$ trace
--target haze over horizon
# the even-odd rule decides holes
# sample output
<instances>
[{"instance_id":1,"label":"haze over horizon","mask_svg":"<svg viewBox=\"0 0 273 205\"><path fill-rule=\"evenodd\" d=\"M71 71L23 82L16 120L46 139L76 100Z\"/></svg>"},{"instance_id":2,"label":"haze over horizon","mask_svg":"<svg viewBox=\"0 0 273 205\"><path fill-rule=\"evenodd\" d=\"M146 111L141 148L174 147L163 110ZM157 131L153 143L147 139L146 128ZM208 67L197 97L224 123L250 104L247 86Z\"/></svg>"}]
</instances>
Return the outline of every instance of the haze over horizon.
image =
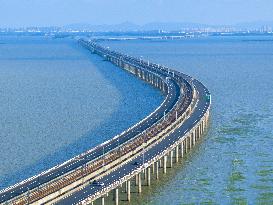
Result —
<instances>
[{"instance_id":1,"label":"haze over horizon","mask_svg":"<svg viewBox=\"0 0 273 205\"><path fill-rule=\"evenodd\" d=\"M100 0L68 0L64 2L59 0L46 0L42 1L32 0L0 0L0 27L16 27L39 26L63 26L78 23L87 23L93 25L110 24L119 24L125 22L131 22L135 24L142 25L153 22L189 22L213 25L232 25L247 22L273 22L273 1L267 0L260 1L256 0L242 1L244 0L183 0L185 1L177 0L170 1L164 0L118 0L114 1Z\"/></svg>"}]
</instances>

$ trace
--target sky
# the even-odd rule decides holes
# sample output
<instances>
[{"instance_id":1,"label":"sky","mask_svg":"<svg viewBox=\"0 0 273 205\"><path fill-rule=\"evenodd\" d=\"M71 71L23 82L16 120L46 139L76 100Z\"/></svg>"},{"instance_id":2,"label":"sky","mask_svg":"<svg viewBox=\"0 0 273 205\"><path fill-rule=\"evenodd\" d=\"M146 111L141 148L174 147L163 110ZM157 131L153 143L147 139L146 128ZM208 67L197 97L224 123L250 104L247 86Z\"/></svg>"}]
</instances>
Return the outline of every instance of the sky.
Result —
<instances>
[{"instance_id":1,"label":"sky","mask_svg":"<svg viewBox=\"0 0 273 205\"><path fill-rule=\"evenodd\" d=\"M273 0L0 0L0 27L15 27L38 26L60 26L78 23L86 23L94 25L103 24L116 24L124 22L130 22L141 25L152 22L184 22L199 23L217 25L221 24L230 25L243 22L273 21Z\"/></svg>"}]
</instances>

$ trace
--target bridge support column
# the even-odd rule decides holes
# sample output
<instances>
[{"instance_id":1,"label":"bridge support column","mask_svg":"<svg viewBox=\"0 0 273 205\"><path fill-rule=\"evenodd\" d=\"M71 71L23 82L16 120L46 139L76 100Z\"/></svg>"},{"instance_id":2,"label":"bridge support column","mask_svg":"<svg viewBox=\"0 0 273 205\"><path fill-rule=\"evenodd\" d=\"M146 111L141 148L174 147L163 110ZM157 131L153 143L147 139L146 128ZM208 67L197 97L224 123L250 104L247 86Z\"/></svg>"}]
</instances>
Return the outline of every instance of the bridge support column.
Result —
<instances>
[{"instance_id":1,"label":"bridge support column","mask_svg":"<svg viewBox=\"0 0 273 205\"><path fill-rule=\"evenodd\" d=\"M185 157L184 156L184 139L181 143L181 158Z\"/></svg>"},{"instance_id":2,"label":"bridge support column","mask_svg":"<svg viewBox=\"0 0 273 205\"><path fill-rule=\"evenodd\" d=\"M163 159L164 159L163 164L163 173L165 174L167 171L167 156L164 156Z\"/></svg>"},{"instance_id":3,"label":"bridge support column","mask_svg":"<svg viewBox=\"0 0 273 205\"><path fill-rule=\"evenodd\" d=\"M197 140L200 136L200 125L199 125L196 130L195 136Z\"/></svg>"},{"instance_id":4,"label":"bridge support column","mask_svg":"<svg viewBox=\"0 0 273 205\"><path fill-rule=\"evenodd\" d=\"M188 138L188 151L192 150L191 149L191 140L192 134L191 132Z\"/></svg>"},{"instance_id":5,"label":"bridge support column","mask_svg":"<svg viewBox=\"0 0 273 205\"><path fill-rule=\"evenodd\" d=\"M184 141L185 143L185 153L189 152L188 151L188 136L187 136Z\"/></svg>"},{"instance_id":6,"label":"bridge support column","mask_svg":"<svg viewBox=\"0 0 273 205\"><path fill-rule=\"evenodd\" d=\"M180 162L179 161L179 146L177 145L175 149L176 159L176 163Z\"/></svg>"},{"instance_id":7,"label":"bridge support column","mask_svg":"<svg viewBox=\"0 0 273 205\"><path fill-rule=\"evenodd\" d=\"M162 164L162 160L160 158L159 160L159 168L163 167Z\"/></svg>"},{"instance_id":8,"label":"bridge support column","mask_svg":"<svg viewBox=\"0 0 273 205\"><path fill-rule=\"evenodd\" d=\"M127 181L127 200L130 201L131 199L131 185L130 181Z\"/></svg>"},{"instance_id":9,"label":"bridge support column","mask_svg":"<svg viewBox=\"0 0 273 205\"><path fill-rule=\"evenodd\" d=\"M195 131L195 136L198 137L199 135L199 127L198 125Z\"/></svg>"},{"instance_id":10,"label":"bridge support column","mask_svg":"<svg viewBox=\"0 0 273 205\"><path fill-rule=\"evenodd\" d=\"M192 143L194 147L195 143L196 132L198 128L197 129L196 128L192 134L193 135L192 138Z\"/></svg>"},{"instance_id":11,"label":"bridge support column","mask_svg":"<svg viewBox=\"0 0 273 205\"><path fill-rule=\"evenodd\" d=\"M101 205L105 205L105 198L103 196L101 199Z\"/></svg>"},{"instance_id":12,"label":"bridge support column","mask_svg":"<svg viewBox=\"0 0 273 205\"><path fill-rule=\"evenodd\" d=\"M142 189L141 184L141 171L138 175L138 193L141 193L142 191L142 190L141 187Z\"/></svg>"},{"instance_id":13,"label":"bridge support column","mask_svg":"<svg viewBox=\"0 0 273 205\"><path fill-rule=\"evenodd\" d=\"M209 116L208 114L205 118L205 126L207 129L208 125Z\"/></svg>"},{"instance_id":14,"label":"bridge support column","mask_svg":"<svg viewBox=\"0 0 273 205\"><path fill-rule=\"evenodd\" d=\"M146 168L144 168L143 173L144 177L143 175L144 180L146 180L147 171Z\"/></svg>"},{"instance_id":15,"label":"bridge support column","mask_svg":"<svg viewBox=\"0 0 273 205\"><path fill-rule=\"evenodd\" d=\"M191 133L190 133L187 138L187 153L191 148L190 144L191 142Z\"/></svg>"},{"instance_id":16,"label":"bridge support column","mask_svg":"<svg viewBox=\"0 0 273 205\"><path fill-rule=\"evenodd\" d=\"M189 141L189 150L191 150L192 146L192 144L193 132L190 134Z\"/></svg>"},{"instance_id":17,"label":"bridge support column","mask_svg":"<svg viewBox=\"0 0 273 205\"><path fill-rule=\"evenodd\" d=\"M159 162L157 160L156 165L156 179L159 179Z\"/></svg>"},{"instance_id":18,"label":"bridge support column","mask_svg":"<svg viewBox=\"0 0 273 205\"><path fill-rule=\"evenodd\" d=\"M115 205L118 205L119 203L119 191L117 187L115 190Z\"/></svg>"},{"instance_id":19,"label":"bridge support column","mask_svg":"<svg viewBox=\"0 0 273 205\"><path fill-rule=\"evenodd\" d=\"M189 142L191 142L190 147L191 150L193 146L193 141L194 135L196 128L192 133L191 137L191 141Z\"/></svg>"},{"instance_id":20,"label":"bridge support column","mask_svg":"<svg viewBox=\"0 0 273 205\"><path fill-rule=\"evenodd\" d=\"M156 173L155 172L155 163L153 162L151 166L152 166L152 174Z\"/></svg>"},{"instance_id":21,"label":"bridge support column","mask_svg":"<svg viewBox=\"0 0 273 205\"><path fill-rule=\"evenodd\" d=\"M151 169L149 166L147 169L147 185L150 186L151 184Z\"/></svg>"},{"instance_id":22,"label":"bridge support column","mask_svg":"<svg viewBox=\"0 0 273 205\"><path fill-rule=\"evenodd\" d=\"M172 169L173 165L173 150L171 150L170 153L170 166Z\"/></svg>"},{"instance_id":23,"label":"bridge support column","mask_svg":"<svg viewBox=\"0 0 273 205\"><path fill-rule=\"evenodd\" d=\"M138 179L139 181L138 176L138 174L136 174L135 177L135 184L137 187L138 184Z\"/></svg>"},{"instance_id":24,"label":"bridge support column","mask_svg":"<svg viewBox=\"0 0 273 205\"><path fill-rule=\"evenodd\" d=\"M129 181L126 181L125 184L125 191L124 191L126 194L128 186L127 182Z\"/></svg>"},{"instance_id":25,"label":"bridge support column","mask_svg":"<svg viewBox=\"0 0 273 205\"><path fill-rule=\"evenodd\" d=\"M186 143L187 145L187 154L189 152L190 148L190 144L191 132L187 137Z\"/></svg>"}]
</instances>

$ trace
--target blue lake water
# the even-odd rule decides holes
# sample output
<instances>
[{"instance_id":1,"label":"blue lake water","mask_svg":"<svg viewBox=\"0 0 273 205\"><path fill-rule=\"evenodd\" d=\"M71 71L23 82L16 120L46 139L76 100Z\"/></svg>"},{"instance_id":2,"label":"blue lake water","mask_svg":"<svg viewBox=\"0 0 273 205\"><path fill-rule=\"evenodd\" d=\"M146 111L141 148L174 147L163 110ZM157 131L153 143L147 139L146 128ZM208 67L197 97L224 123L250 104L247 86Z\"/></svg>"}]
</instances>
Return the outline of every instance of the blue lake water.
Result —
<instances>
[{"instance_id":1,"label":"blue lake water","mask_svg":"<svg viewBox=\"0 0 273 205\"><path fill-rule=\"evenodd\" d=\"M75 156L116 135L142 119L156 108L162 102L163 97L159 91L148 85L109 63L104 61L98 56L92 54L77 44L75 40L63 39L53 39L49 37L18 37L0 36L0 148L0 189L4 188L58 164Z\"/></svg>"},{"instance_id":2,"label":"blue lake water","mask_svg":"<svg viewBox=\"0 0 273 205\"><path fill-rule=\"evenodd\" d=\"M211 112L210 127L208 132L204 138L186 159L160 181L150 188L146 188L144 194L131 204L245 204L273 204L273 119L273 37L209 37L207 38L176 40L147 40L143 41L139 40L104 42L103 44L120 51L165 65L188 74L202 81L211 91L213 104Z\"/></svg>"},{"instance_id":3,"label":"blue lake water","mask_svg":"<svg viewBox=\"0 0 273 205\"><path fill-rule=\"evenodd\" d=\"M211 90L213 102L210 127L207 134L182 163L180 163L158 182L153 181L153 187L145 188L140 198L133 197L132 204L273 204L273 92L273 37L210 37L208 38L160 41L139 40L104 42L103 44L126 53L166 65L191 75L204 83ZM63 161L115 135L141 119L158 106L163 98L159 92L149 86L81 48L72 40L53 40L49 38L17 38L0 37L0 131L1 158L0 171L0 186L7 186Z\"/></svg>"}]
</instances>

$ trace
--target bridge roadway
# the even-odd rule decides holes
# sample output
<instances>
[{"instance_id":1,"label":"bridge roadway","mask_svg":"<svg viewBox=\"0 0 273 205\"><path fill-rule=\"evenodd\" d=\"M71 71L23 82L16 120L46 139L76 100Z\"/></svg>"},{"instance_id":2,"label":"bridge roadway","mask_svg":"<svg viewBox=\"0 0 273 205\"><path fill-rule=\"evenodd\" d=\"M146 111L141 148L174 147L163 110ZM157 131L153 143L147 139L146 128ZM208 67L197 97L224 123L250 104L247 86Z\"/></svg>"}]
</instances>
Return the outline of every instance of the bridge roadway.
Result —
<instances>
[{"instance_id":1,"label":"bridge roadway","mask_svg":"<svg viewBox=\"0 0 273 205\"><path fill-rule=\"evenodd\" d=\"M88 198L88 197L93 196L105 189L107 187L113 184L118 181L124 177L129 175L138 169L145 167L145 164L149 162L154 158L162 153L169 147L179 141L183 135L184 135L200 121L208 110L210 106L210 102L207 101L207 95L211 95L207 89L203 84L196 80L194 80L189 76L176 72L175 74L180 76L189 81L191 81L195 88L198 93L198 99L197 105L194 111L186 121L177 129L167 137L162 140L155 146L145 151L144 162L142 154L132 161L125 164L121 167L100 179L100 182L104 182L104 186L98 186L91 184L80 190L54 204L76 204L82 202ZM138 160L138 165L133 164ZM161 72L167 72L164 70Z\"/></svg>"},{"instance_id":2,"label":"bridge roadway","mask_svg":"<svg viewBox=\"0 0 273 205\"><path fill-rule=\"evenodd\" d=\"M89 153L84 155L80 156L80 159L71 160L63 165L49 171L45 174L42 174L38 177L33 178L33 179L9 189L0 193L0 203L5 202L13 198L29 191L53 180L71 171L76 169L97 158L118 147L129 140L150 127L150 126L154 124L160 119L164 117L164 113L168 113L173 107L177 101L179 97L180 91L179 93L179 88L175 82L171 80L167 82L169 89L169 95L167 99L163 103L151 116L143 121L138 125L134 127L130 131L123 134L119 137L110 141L103 146L101 146Z\"/></svg>"},{"instance_id":3,"label":"bridge roadway","mask_svg":"<svg viewBox=\"0 0 273 205\"><path fill-rule=\"evenodd\" d=\"M192 82L192 78L188 76L166 68L162 66L155 64L150 64L126 55L122 55L116 52L112 52L112 57L116 55L118 59L119 58L125 58L128 64L134 64L133 66L142 70L152 71L160 75L164 78L169 76L169 80L167 80L169 94L162 105L155 112L132 129L127 132L123 133L119 138L114 139L102 146L97 147L96 149L86 154L80 156L80 160L71 160L61 166L55 168L40 176L14 187L7 190L1 193L0 196L2 195L3 201L8 201L4 198L13 198L17 194L25 193L28 190L36 188L43 184L52 180L59 176L61 176L68 172L84 165L89 161L91 161L99 156L101 156L109 151L114 149L119 146L123 143L133 138L137 135L150 127L163 117L167 112L171 110L177 101L180 95L180 88L176 81L171 79L170 76L181 81L186 79L188 82ZM133 164L128 163L123 165L124 171L120 171L120 177L128 171ZM154 147L147 150L145 161L148 161L149 157L153 152L156 153ZM162 146L166 145L166 138L161 142L157 144L158 148L157 151L162 151ZM111 179L119 179L115 173L115 171L105 177L107 182L107 177L111 175ZM75 195L80 194L81 196L75 198L78 198L78 201L86 197L82 196L82 192L76 192ZM196 124L200 120L196 119L193 123L189 123L188 129L192 125ZM209 94L209 93L205 91L204 85L204 92L203 100L205 101L206 93ZM203 85L196 80L194 81L196 88L198 84ZM176 137L181 138L181 132L179 132ZM173 139L169 137L174 135L168 136L169 142ZM206 110L204 107L203 111L205 114ZM173 74L173 76L170 75L170 70ZM71 197L69 197L63 200L67 200ZM202 92L197 89L200 94ZM136 165L132 167L138 168ZM184 126L188 120L183 124ZM72 204L67 201L69 205ZM62 204L62 201L58 202ZM84 194L87 193L85 190ZM95 190L94 188L91 189ZM73 196L74 194L70 195Z\"/></svg>"},{"instance_id":4,"label":"bridge roadway","mask_svg":"<svg viewBox=\"0 0 273 205\"><path fill-rule=\"evenodd\" d=\"M54 204L59 205L77 204L87 199L88 197L93 196L97 193L101 192L105 188L118 181L124 177L129 175L138 169L141 170L141 168L145 167L145 164L149 162L154 158L162 153L169 147L174 144L181 139L181 136L185 135L190 129L194 127L205 114L210 107L210 103L206 99L206 95L210 94L206 87L201 83L197 80L192 80L194 85L199 94L199 99L197 103L197 106L194 111L186 121L177 129L167 137L161 141L155 146L145 151L144 160L143 162L143 155L139 156L132 161L125 164L121 167L107 175L101 178L99 181L105 184L102 186L96 186L91 184L80 190ZM135 161L139 162L139 165L134 165Z\"/></svg>"}]
</instances>

